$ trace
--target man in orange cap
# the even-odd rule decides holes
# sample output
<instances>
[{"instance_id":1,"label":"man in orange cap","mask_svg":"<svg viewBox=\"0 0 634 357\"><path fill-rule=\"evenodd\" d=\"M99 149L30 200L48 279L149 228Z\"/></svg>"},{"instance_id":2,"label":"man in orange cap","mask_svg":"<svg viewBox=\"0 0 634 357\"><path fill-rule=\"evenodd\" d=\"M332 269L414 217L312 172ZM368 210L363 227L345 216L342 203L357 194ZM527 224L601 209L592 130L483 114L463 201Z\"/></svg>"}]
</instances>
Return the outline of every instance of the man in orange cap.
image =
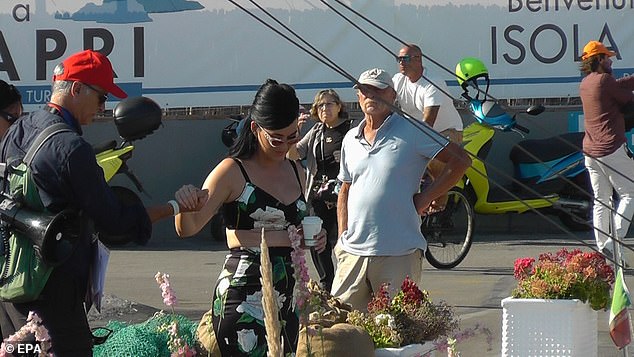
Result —
<instances>
[{"instance_id":1,"label":"man in orange cap","mask_svg":"<svg viewBox=\"0 0 634 357\"><path fill-rule=\"evenodd\" d=\"M634 162L627 145L622 107L629 102L634 100L634 75L616 80L612 74L612 59L617 54L607 49L605 45L598 41L591 41L583 48L581 71L585 76L580 85L580 95L583 105L585 134L583 144L585 160L596 200L593 209L593 221L595 237L598 248L607 256L611 258L614 251L613 238L620 240L627 234L634 211L634 185L631 180L634 175ZM612 211L609 207L613 191L617 192L619 198L616 203L614 221L616 232L609 234Z\"/></svg>"},{"instance_id":2,"label":"man in orange cap","mask_svg":"<svg viewBox=\"0 0 634 357\"><path fill-rule=\"evenodd\" d=\"M93 338L86 317L85 299L89 280L89 268L92 263L96 242L93 225L110 234L132 234L137 243L145 244L151 236L151 221L170 216L179 208L166 204L145 209L141 204L124 205L119 201L105 181L103 171L97 163L91 145L83 139L81 126L91 123L95 114L103 110L109 94L124 99L127 94L113 82L113 68L107 57L98 52L86 50L72 55L55 67L50 102L42 109L24 117L9 128L0 146L0 161L14 166L22 160L26 152L39 134L56 123L65 123L68 131L58 132L42 144L40 149L34 157L30 167L39 198L47 211L54 213L70 208L80 212L79 227L80 233L72 255L60 265L54 268L37 300L20 303L0 302L0 326L3 338L7 338L23 326L30 311L37 313L50 335L53 355L58 356L92 356ZM28 343L33 340L22 341Z\"/></svg>"}]
</instances>

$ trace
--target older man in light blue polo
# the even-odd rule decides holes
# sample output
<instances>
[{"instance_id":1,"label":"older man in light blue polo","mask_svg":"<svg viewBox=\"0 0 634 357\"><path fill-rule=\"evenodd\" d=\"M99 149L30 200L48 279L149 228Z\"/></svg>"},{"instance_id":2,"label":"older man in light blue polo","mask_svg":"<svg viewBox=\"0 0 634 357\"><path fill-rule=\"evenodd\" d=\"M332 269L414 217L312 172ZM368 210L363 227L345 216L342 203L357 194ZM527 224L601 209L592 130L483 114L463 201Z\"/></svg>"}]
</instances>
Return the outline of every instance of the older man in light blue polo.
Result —
<instances>
[{"instance_id":1,"label":"older man in light blue polo","mask_svg":"<svg viewBox=\"0 0 634 357\"><path fill-rule=\"evenodd\" d=\"M338 179L343 182L338 199L338 214L339 236L335 251L338 264L333 284L332 294L362 311L367 310L367 304L375 292L386 282L397 289L407 276L419 284L421 276L421 260L427 244L420 230L421 219L434 199L446 193L463 175L472 162L464 150L427 126L419 123L413 124L393 111L396 95L391 77L386 71L376 68L363 72L360 76L356 88L360 106L365 115L358 127L349 131L342 142L341 163ZM432 184L419 193L420 180L430 160L436 158L446 164L444 169Z\"/></svg>"}]
</instances>

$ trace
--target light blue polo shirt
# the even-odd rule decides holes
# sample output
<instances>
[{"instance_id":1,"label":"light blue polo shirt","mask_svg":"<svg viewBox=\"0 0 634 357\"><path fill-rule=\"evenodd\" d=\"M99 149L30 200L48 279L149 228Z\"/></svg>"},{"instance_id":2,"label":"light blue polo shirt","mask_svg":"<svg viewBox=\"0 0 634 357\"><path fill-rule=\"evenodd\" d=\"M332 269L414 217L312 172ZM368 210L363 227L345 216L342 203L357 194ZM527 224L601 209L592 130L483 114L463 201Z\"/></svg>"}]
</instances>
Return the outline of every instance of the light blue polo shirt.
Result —
<instances>
[{"instance_id":1,"label":"light blue polo shirt","mask_svg":"<svg viewBox=\"0 0 634 357\"><path fill-rule=\"evenodd\" d=\"M398 114L393 113L383 123L378 130L373 145L369 145L363 136L363 130L366 124L365 118L357 128L349 131L344 138L342 145L339 177L341 181L351 183L348 198L348 226L340 238L341 248L347 252L360 256L400 256L413 253L417 249L425 250L427 244L420 230L421 218L416 211L413 201L414 194L418 192L421 178L428 163L432 159L450 142L423 123L417 122L417 126L423 126L423 132Z\"/></svg>"}]
</instances>

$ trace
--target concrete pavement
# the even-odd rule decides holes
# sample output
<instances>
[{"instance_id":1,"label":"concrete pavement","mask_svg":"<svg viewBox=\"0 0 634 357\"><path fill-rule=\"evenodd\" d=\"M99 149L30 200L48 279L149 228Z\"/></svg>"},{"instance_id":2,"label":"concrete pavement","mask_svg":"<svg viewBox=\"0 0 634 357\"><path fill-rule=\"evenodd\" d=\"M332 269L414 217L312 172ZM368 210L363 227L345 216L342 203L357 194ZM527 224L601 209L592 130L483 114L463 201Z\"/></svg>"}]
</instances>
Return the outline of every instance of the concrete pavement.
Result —
<instances>
[{"instance_id":1,"label":"concrete pavement","mask_svg":"<svg viewBox=\"0 0 634 357\"><path fill-rule=\"evenodd\" d=\"M513 263L517 257L536 256L541 252L555 251L565 246L570 249L583 246L566 235L545 233L517 235L488 233L479 233L468 256L460 265L452 270L440 271L424 263L422 288L428 290L433 300L444 300L455 308L461 320L461 329L471 329L478 325L482 327L478 331L490 330L490 340L483 332L457 345L463 356L499 356L501 349L502 327L502 310L499 301L509 296L515 285L513 274ZM153 277L159 271L170 274L173 288L180 302L175 311L197 320L210 306L211 291L222 266L226 252L225 245L201 237L188 240L161 241L160 245L142 248L128 247L112 250L106 284L106 293L133 303L130 310L119 316L92 316L92 326L104 326L109 319L133 322L144 321L156 311L164 308L159 288ZM608 334L608 312L599 312L598 320L599 340L598 357L624 356L622 352L616 350ZM634 286L634 277L627 273L626 280L629 286ZM581 234L580 239L590 238L590 234ZM311 275L316 276L313 268Z\"/></svg>"}]
</instances>

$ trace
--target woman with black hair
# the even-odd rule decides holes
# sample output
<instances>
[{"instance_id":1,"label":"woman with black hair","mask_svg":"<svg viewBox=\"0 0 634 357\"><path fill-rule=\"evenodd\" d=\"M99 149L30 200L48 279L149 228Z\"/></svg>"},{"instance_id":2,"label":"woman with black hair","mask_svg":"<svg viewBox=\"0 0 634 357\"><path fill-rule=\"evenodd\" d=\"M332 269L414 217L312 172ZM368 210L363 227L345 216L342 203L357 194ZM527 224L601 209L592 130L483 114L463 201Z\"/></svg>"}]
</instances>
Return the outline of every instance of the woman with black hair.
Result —
<instances>
[{"instance_id":1,"label":"woman with black hair","mask_svg":"<svg viewBox=\"0 0 634 357\"><path fill-rule=\"evenodd\" d=\"M0 79L0 138L2 138L10 125L22 115L23 109L21 94L16 87Z\"/></svg>"},{"instance_id":2,"label":"woman with black hair","mask_svg":"<svg viewBox=\"0 0 634 357\"><path fill-rule=\"evenodd\" d=\"M293 308L293 289L295 284L291 259L291 244L287 230L290 225L301 227L301 220L307 214L304 193L304 175L300 165L286 158L289 147L299 140L297 122L299 103L293 88L269 79L258 90L243 129L229 152L229 156L217 165L208 176L201 189L190 185L185 185L175 193L180 206L195 208L202 194L207 201L201 211L178 214L175 219L176 231L181 238L198 233L221 206L227 228L227 244L230 250L214 290L212 320L217 341L223 356L265 355L267 349L261 301L260 266L259 248L262 228L266 229L266 239L269 247L273 272L274 286L279 303L283 342L285 355L295 352L299 327L298 317ZM322 251L326 245L325 230L318 235L317 251Z\"/></svg>"}]
</instances>

